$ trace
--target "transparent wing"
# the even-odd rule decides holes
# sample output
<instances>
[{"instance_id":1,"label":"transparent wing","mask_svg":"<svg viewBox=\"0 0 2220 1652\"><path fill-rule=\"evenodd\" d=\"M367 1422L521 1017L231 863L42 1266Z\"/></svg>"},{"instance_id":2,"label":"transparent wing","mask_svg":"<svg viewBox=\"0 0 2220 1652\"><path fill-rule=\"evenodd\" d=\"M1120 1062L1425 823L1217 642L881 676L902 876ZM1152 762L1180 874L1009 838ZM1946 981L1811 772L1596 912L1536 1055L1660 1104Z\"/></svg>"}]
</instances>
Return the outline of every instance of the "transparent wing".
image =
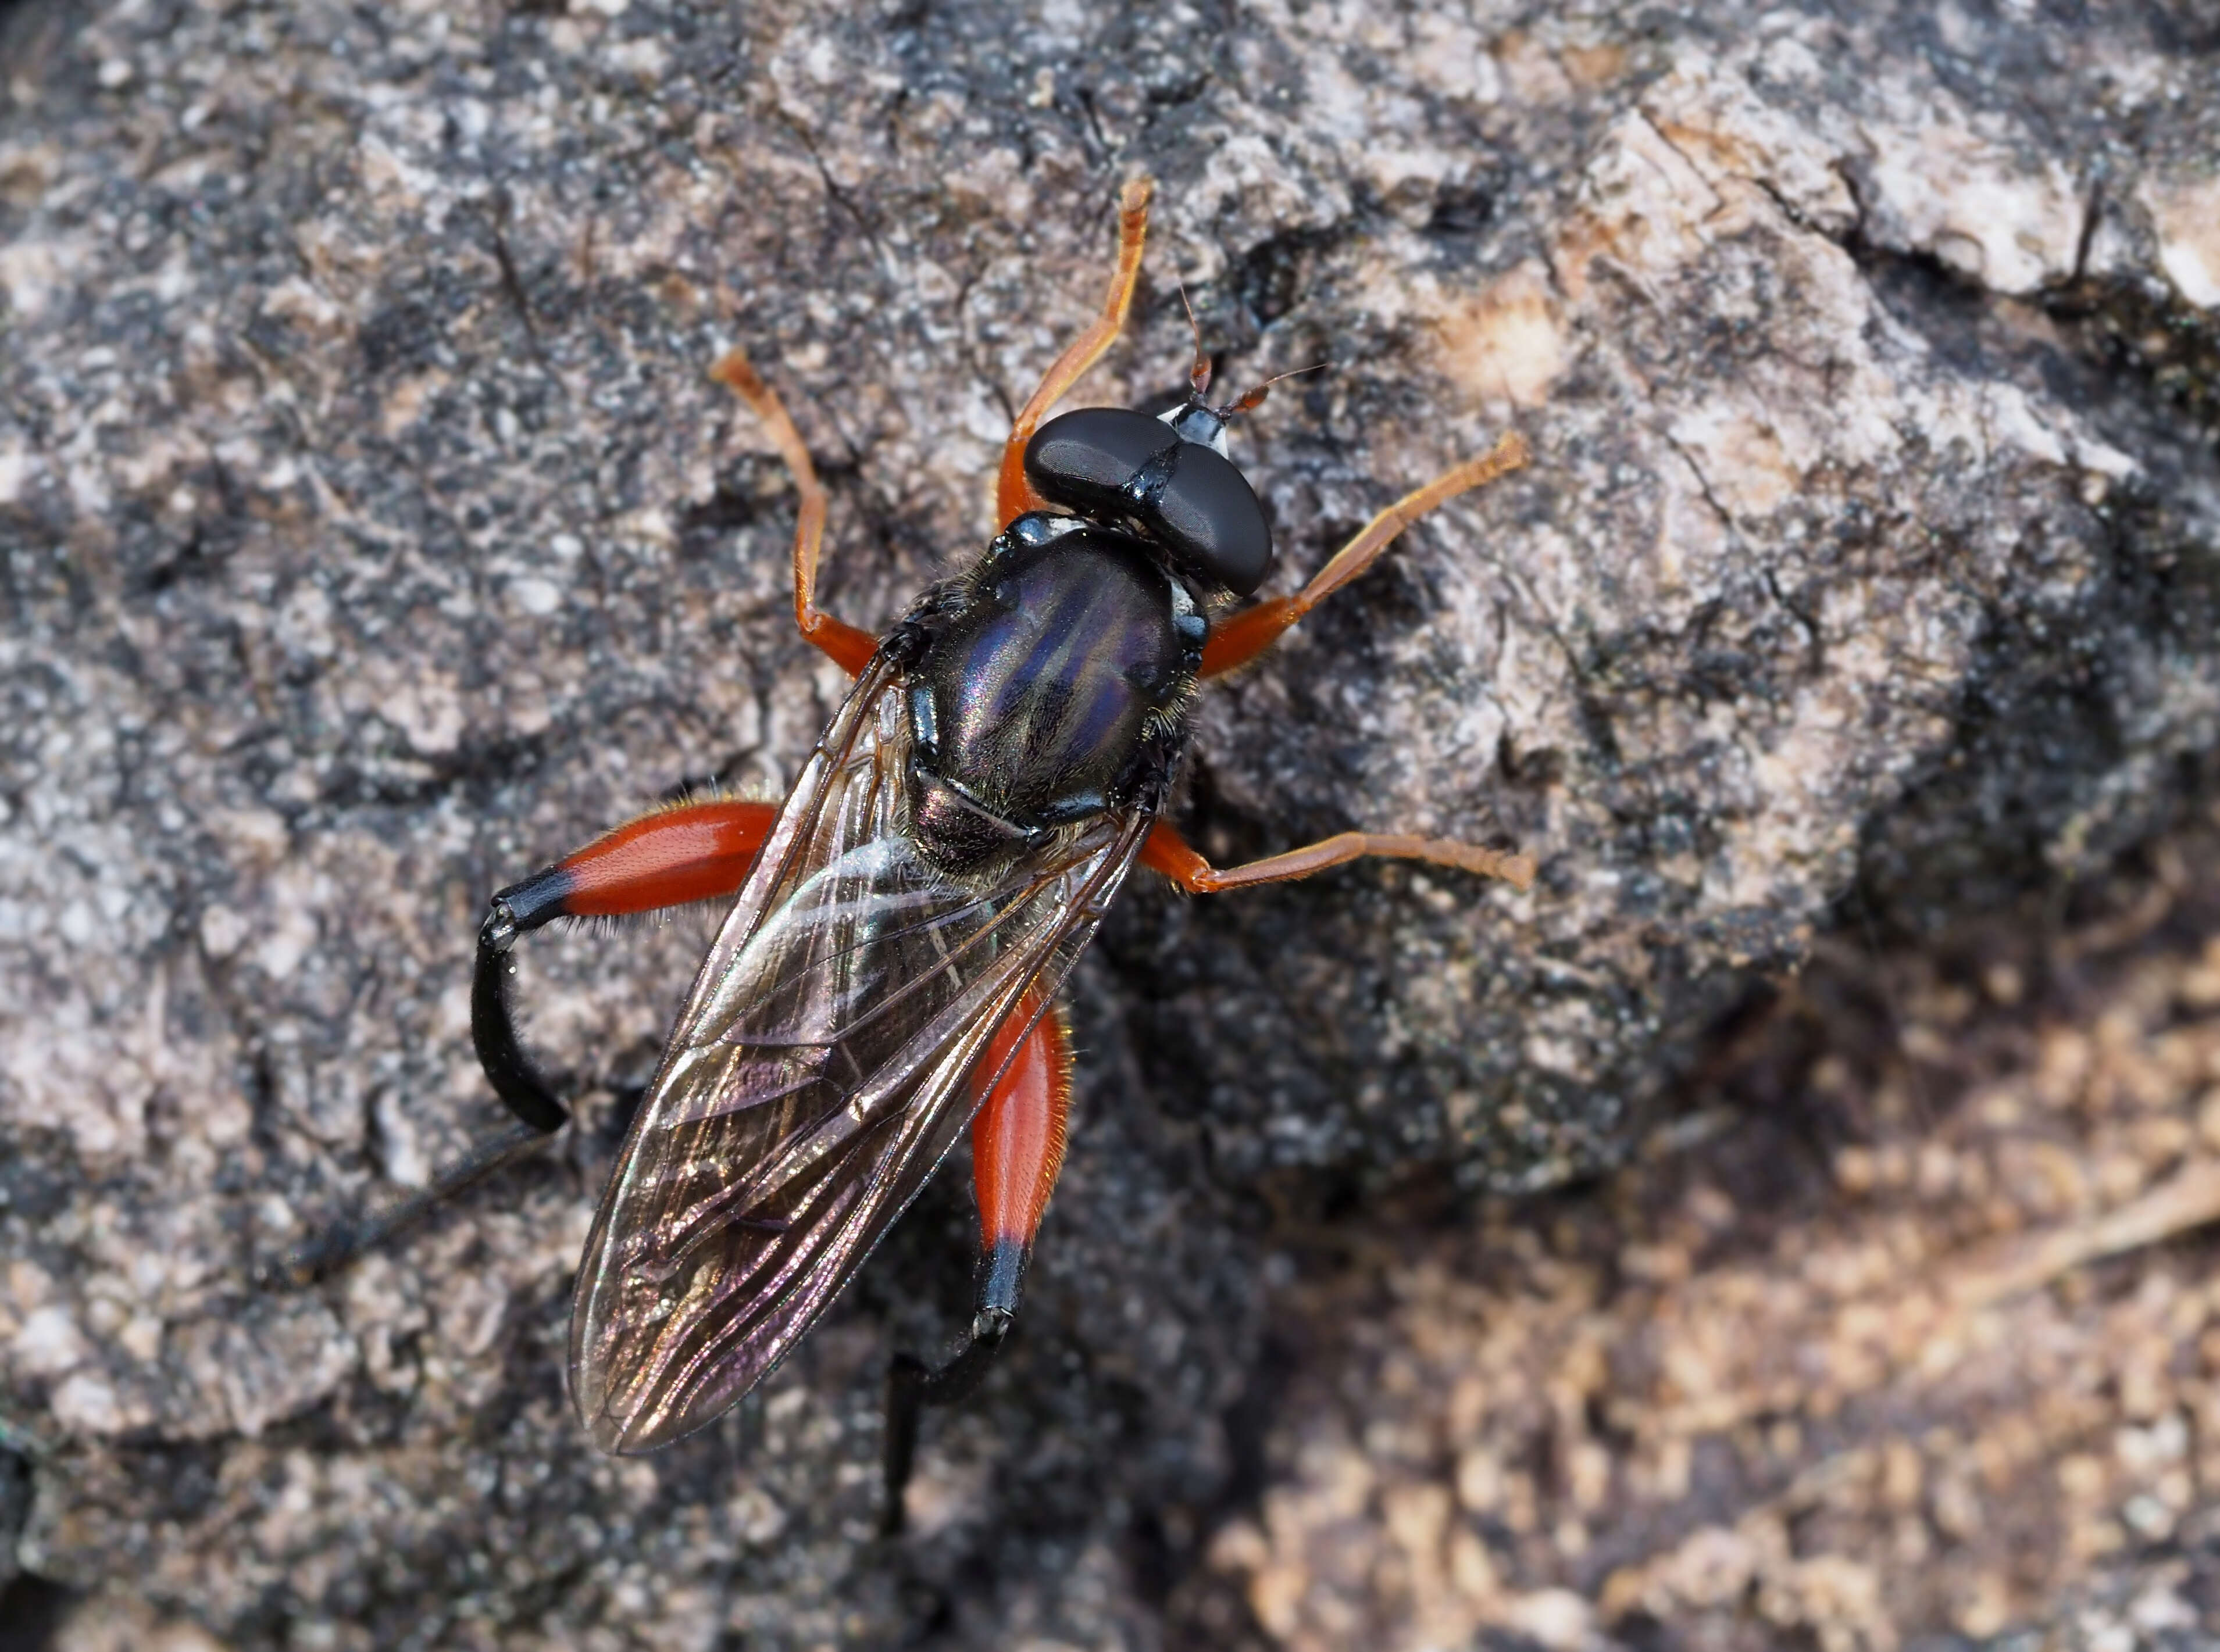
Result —
<instances>
[{"instance_id":1,"label":"transparent wing","mask_svg":"<svg viewBox=\"0 0 2220 1652\"><path fill-rule=\"evenodd\" d=\"M916 1194L967 1124L976 1102L966 1074L1030 985L1044 1005L1094 933L1151 824L1144 811L1118 814L1025 862L987 889L941 876L923 862L903 830L907 720L893 673L875 664L858 683L814 756L703 965L650 1093L633 1122L587 1244L572 1318L573 1397L590 1436L606 1451L649 1450L702 1426L726 1410L789 1351Z\"/></svg>"}]
</instances>

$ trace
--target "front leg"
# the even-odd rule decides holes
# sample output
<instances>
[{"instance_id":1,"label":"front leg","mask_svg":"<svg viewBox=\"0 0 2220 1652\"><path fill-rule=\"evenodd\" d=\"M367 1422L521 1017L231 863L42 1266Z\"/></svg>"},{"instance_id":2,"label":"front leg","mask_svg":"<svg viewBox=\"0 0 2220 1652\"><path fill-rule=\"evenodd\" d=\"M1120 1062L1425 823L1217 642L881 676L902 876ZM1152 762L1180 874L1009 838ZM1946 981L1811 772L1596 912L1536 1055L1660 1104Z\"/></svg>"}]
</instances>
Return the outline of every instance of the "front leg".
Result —
<instances>
[{"instance_id":1,"label":"front leg","mask_svg":"<svg viewBox=\"0 0 2220 1652\"><path fill-rule=\"evenodd\" d=\"M998 532L1023 513L1045 506L1026 481L1024 467L1024 449L1051 408L1120 334L1135 291L1145 241L1147 208L1154 189L1151 180L1138 178L1125 184L1120 196L1117 256L1111 280L1098 316L1057 358L1015 420L1007 441L998 475L996 514Z\"/></svg>"},{"instance_id":2,"label":"front leg","mask_svg":"<svg viewBox=\"0 0 2220 1652\"><path fill-rule=\"evenodd\" d=\"M1207 678L1232 670L1254 658L1328 596L1366 570L1397 537L1415 521L1453 497L1483 486L1530 463L1531 452L1524 439L1514 432L1504 434L1487 453L1467 461L1392 503L1372 519L1295 596L1259 602L1214 625L1203 652L1201 675Z\"/></svg>"}]
</instances>

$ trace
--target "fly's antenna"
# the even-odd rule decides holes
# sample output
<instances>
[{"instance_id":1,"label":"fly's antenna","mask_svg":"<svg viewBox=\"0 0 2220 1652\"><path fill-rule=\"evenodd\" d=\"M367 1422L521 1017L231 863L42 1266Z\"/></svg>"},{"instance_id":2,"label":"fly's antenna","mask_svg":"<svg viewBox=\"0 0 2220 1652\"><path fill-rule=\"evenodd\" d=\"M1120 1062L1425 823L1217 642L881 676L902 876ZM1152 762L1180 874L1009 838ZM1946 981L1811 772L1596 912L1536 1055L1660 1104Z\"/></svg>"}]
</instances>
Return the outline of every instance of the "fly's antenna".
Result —
<instances>
[{"instance_id":1,"label":"fly's antenna","mask_svg":"<svg viewBox=\"0 0 2220 1652\"><path fill-rule=\"evenodd\" d=\"M1194 358L1190 371L1190 388L1185 405L1162 415L1187 439L1213 446L1221 443L1225 424L1259 406L1266 400L1271 387L1287 378L1317 371L1336 364L1329 360L1276 375L1255 386L1233 401L1219 407L1211 406L1206 396L1213 376L1212 362L1204 344L1203 334L1182 281L1175 284L1194 341Z\"/></svg>"},{"instance_id":2,"label":"fly's antenna","mask_svg":"<svg viewBox=\"0 0 2220 1652\"><path fill-rule=\"evenodd\" d=\"M1270 387L1286 379L1312 372L1322 371L1336 364L1329 360L1276 375L1251 388L1235 401L1213 410L1220 421L1228 421L1260 406L1267 398Z\"/></svg>"},{"instance_id":3,"label":"fly's antenna","mask_svg":"<svg viewBox=\"0 0 2220 1652\"><path fill-rule=\"evenodd\" d=\"M1201 406L1212 377L1212 365L1204 345L1200 326L1182 280L1175 285L1191 328L1194 343L1194 360L1190 373L1191 398L1194 403Z\"/></svg>"}]
</instances>

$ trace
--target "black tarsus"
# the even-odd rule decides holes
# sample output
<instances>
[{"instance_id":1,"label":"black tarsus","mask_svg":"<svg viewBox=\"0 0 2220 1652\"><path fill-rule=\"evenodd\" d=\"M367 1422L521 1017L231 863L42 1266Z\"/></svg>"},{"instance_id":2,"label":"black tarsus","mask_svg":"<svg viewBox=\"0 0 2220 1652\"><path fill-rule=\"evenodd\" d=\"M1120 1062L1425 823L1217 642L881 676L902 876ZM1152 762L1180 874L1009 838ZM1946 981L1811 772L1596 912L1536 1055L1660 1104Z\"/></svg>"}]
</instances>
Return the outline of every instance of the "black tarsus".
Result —
<instances>
[{"instance_id":1,"label":"black tarsus","mask_svg":"<svg viewBox=\"0 0 2220 1652\"><path fill-rule=\"evenodd\" d=\"M546 1078L527 1056L517 1036L508 989L511 951L517 938L563 916L571 880L560 868L551 867L495 895L479 934L471 992L471 1038L482 1067L497 1096L519 1121L440 1170L429 1186L381 1211L339 1221L278 1264L259 1270L263 1282L305 1286L321 1279L415 1222L440 1204L542 1144L570 1122L570 1113Z\"/></svg>"},{"instance_id":2,"label":"black tarsus","mask_svg":"<svg viewBox=\"0 0 2220 1652\"><path fill-rule=\"evenodd\" d=\"M437 1206L546 1143L547 1134L530 1125L512 1124L499 1135L473 1148L461 1159L442 1169L427 1187L383 1210L334 1224L315 1239L292 1253L280 1268L265 1272L265 1281L305 1286L317 1281L415 1222Z\"/></svg>"},{"instance_id":3,"label":"black tarsus","mask_svg":"<svg viewBox=\"0 0 2220 1652\"><path fill-rule=\"evenodd\" d=\"M568 1123L570 1115L548 1081L525 1053L517 1037L508 982L514 969L509 956L517 938L559 917L570 880L554 868L496 894L479 933L471 994L472 1043L486 1076L500 1100L520 1121L545 1135L552 1135Z\"/></svg>"},{"instance_id":4,"label":"black tarsus","mask_svg":"<svg viewBox=\"0 0 2220 1652\"><path fill-rule=\"evenodd\" d=\"M905 1493L913 1468L921 1410L926 1406L944 1406L963 1402L975 1391L1007 1337L1019 1306L1031 1245L1026 1240L1003 1235L989 1245L979 1272L975 1316L966 1340L941 1368L931 1369L913 1356L900 1353L891 1360L888 1375L884 1465L885 1502L880 1529L882 1537L898 1537L903 1526Z\"/></svg>"},{"instance_id":5,"label":"black tarsus","mask_svg":"<svg viewBox=\"0 0 2220 1652\"><path fill-rule=\"evenodd\" d=\"M1012 1307L987 1306L977 1312L964 1343L947 1362L935 1370L909 1354L897 1354L889 1363L887 1382L884 1465L885 1500L879 1530L882 1537L899 1537L904 1526L906 1490L913 1471L921 1410L959 1403L974 1393L1005 1342L1014 1316Z\"/></svg>"}]
</instances>

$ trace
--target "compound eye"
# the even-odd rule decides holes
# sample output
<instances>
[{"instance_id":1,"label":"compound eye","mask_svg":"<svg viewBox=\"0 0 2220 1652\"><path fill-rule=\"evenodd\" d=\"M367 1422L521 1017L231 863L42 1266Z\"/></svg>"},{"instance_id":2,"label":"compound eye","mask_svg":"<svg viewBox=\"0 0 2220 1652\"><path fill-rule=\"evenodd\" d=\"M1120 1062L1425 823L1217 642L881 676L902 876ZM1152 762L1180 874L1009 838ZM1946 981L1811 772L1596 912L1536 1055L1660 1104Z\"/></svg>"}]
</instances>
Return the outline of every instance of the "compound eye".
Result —
<instances>
[{"instance_id":1,"label":"compound eye","mask_svg":"<svg viewBox=\"0 0 2220 1652\"><path fill-rule=\"evenodd\" d=\"M1153 502L1154 528L1177 560L1198 576L1240 598L1254 593L1270 571L1275 556L1269 528L1257 498L1236 465L1211 448L1190 441L1180 446L1169 477Z\"/></svg>"},{"instance_id":2,"label":"compound eye","mask_svg":"<svg viewBox=\"0 0 2220 1652\"><path fill-rule=\"evenodd\" d=\"M1083 514L1118 517L1131 513L1135 502L1123 491L1149 461L1179 442L1178 435L1163 421L1133 409L1100 408L1080 409L1057 416L1041 427L1026 446L1024 464L1026 477L1040 496Z\"/></svg>"}]
</instances>

